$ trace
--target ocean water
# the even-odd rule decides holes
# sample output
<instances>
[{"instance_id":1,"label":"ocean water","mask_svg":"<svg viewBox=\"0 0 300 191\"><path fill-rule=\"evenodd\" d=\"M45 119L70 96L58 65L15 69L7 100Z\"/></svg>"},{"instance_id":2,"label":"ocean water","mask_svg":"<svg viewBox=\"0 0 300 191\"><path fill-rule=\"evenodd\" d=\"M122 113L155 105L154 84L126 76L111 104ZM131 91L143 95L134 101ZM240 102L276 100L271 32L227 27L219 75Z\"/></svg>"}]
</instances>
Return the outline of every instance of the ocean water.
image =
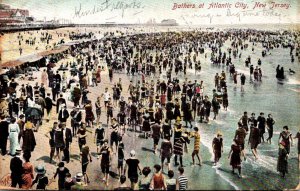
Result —
<instances>
[{"instance_id":1,"label":"ocean water","mask_svg":"<svg viewBox=\"0 0 300 191\"><path fill-rule=\"evenodd\" d=\"M252 53L251 46L248 50L242 51L242 58L232 59L236 67L237 71L246 74L246 79L245 92L241 92L240 87L240 82L238 77L238 86L234 87L233 81L227 72L227 81L229 100L229 107L228 111L222 110L216 120L209 123L211 124L196 124L200 127L202 148L202 153L205 163L209 168L205 174L205 179L213 174L212 170L232 189L291 189L296 187L299 182L299 168L298 166L296 140L292 148L288 163L289 163L289 173L284 180L279 175L276 168L277 164L278 150L277 144L279 135L284 125L288 125L293 135L299 130L300 118L300 106L299 95L300 81L299 77L300 67L298 61L291 63L288 49L275 49L271 51L271 55L261 58L261 53L262 48L259 44ZM270 112L273 116L275 121L273 140L271 145L264 143L258 146L259 159L255 161L249 146L246 145L245 149L247 160L242 163L242 172L243 178L239 179L236 174L232 176L230 164L227 158L235 131L237 127L237 122L246 110L249 115L253 112L258 116L260 112L264 112L266 117ZM203 73L198 76L195 79L204 81L206 92L211 98L214 85L213 77L216 72L227 71L226 66L211 66L209 58L205 59L203 55L201 59ZM211 166L212 156L211 142L214 136L217 131L222 131L224 140L224 152L219 166L215 168ZM252 63L256 67L258 58L262 60L261 66L263 75L261 83L250 83L249 68L244 66L244 61L250 54ZM286 72L287 79L279 83L275 77L276 73L276 68L278 64L283 65L286 71L290 68L297 72L295 75L290 75ZM202 185L199 187L195 185L194 189L228 189L217 182L204 181L205 186ZM223 50L226 50L229 44L226 44ZM269 136L266 132L265 139ZM199 178L195 176L195 181ZM247 135L246 142L249 140Z\"/></svg>"}]
</instances>

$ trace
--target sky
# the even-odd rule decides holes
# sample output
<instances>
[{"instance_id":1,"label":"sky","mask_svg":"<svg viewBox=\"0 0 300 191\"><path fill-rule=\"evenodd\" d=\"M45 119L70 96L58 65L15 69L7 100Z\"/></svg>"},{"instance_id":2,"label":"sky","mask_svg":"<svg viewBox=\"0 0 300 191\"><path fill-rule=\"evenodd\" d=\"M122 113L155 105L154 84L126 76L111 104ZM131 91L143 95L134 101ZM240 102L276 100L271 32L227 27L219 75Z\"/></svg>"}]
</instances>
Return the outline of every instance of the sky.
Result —
<instances>
[{"instance_id":1,"label":"sky","mask_svg":"<svg viewBox=\"0 0 300 191\"><path fill-rule=\"evenodd\" d=\"M209 0L146 0L2 0L1 2L9 5L13 8L29 9L30 15L40 20L64 19L81 24L99 24L108 22L123 23L144 23L152 19L159 23L164 19L175 19L180 25L198 25L203 24L207 25L222 24L236 24L287 23L300 23L300 0L280 0L276 1L270 0L226 0L228 1L221 0L217 1ZM223 8L210 8L210 3L216 3L223 4ZM178 8L183 3L195 5L195 8ZM281 7L271 8L275 3ZM264 7L253 7L258 3ZM246 4L246 8L242 6Z\"/></svg>"}]
</instances>

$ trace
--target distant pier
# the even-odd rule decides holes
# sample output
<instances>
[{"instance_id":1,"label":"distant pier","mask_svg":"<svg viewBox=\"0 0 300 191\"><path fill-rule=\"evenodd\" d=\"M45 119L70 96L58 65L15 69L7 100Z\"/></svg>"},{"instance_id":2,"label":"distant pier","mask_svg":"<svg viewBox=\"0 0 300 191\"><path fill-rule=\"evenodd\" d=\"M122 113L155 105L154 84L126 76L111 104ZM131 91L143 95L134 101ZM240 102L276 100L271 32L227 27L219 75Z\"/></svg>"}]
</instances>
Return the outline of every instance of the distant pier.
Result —
<instances>
[{"instance_id":1,"label":"distant pier","mask_svg":"<svg viewBox=\"0 0 300 191\"><path fill-rule=\"evenodd\" d=\"M0 32L5 33L20 31L34 30L47 29L54 29L68 27L73 27L76 25L72 24L28 24L24 25L14 25L4 26L0 26Z\"/></svg>"}]
</instances>

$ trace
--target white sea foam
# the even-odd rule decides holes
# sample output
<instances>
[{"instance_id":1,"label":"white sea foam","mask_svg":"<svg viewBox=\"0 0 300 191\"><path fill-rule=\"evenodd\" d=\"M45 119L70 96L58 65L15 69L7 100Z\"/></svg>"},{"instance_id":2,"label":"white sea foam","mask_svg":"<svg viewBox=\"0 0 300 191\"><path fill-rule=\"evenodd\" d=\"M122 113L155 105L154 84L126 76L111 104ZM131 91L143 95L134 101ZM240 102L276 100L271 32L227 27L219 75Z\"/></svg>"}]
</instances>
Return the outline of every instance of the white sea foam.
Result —
<instances>
[{"instance_id":1,"label":"white sea foam","mask_svg":"<svg viewBox=\"0 0 300 191\"><path fill-rule=\"evenodd\" d=\"M237 185L236 185L230 180L220 172L221 171L217 169L219 168L214 168L216 169L216 173L227 182L233 187L234 187L235 190L240 190L238 186L237 188Z\"/></svg>"},{"instance_id":2,"label":"white sea foam","mask_svg":"<svg viewBox=\"0 0 300 191\"><path fill-rule=\"evenodd\" d=\"M291 88L289 89L295 92L298 92L299 94L300 90L300 89L293 89Z\"/></svg>"},{"instance_id":3,"label":"white sea foam","mask_svg":"<svg viewBox=\"0 0 300 191\"><path fill-rule=\"evenodd\" d=\"M259 149L259 151L278 151L278 149Z\"/></svg>"},{"instance_id":4,"label":"white sea foam","mask_svg":"<svg viewBox=\"0 0 300 191\"><path fill-rule=\"evenodd\" d=\"M247 157L247 162L251 165L252 165L254 169L263 167L269 170L269 171L276 172L277 172L276 169L276 165L277 163L275 158L264 155L258 154L258 158L259 157L257 160L251 159L255 157Z\"/></svg>"},{"instance_id":5,"label":"white sea foam","mask_svg":"<svg viewBox=\"0 0 300 191\"><path fill-rule=\"evenodd\" d=\"M288 79L288 80L287 84L294 85L300 85L300 81L295 79L290 79L292 78Z\"/></svg>"}]
</instances>

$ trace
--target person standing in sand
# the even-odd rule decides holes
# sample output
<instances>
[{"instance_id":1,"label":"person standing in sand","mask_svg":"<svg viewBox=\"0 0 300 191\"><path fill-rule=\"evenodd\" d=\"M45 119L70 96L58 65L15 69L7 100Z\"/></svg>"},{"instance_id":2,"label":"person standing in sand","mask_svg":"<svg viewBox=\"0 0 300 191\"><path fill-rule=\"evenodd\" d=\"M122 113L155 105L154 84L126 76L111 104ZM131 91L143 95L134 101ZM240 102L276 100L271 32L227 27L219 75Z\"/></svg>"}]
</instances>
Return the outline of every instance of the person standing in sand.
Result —
<instances>
[{"instance_id":1,"label":"person standing in sand","mask_svg":"<svg viewBox=\"0 0 300 191\"><path fill-rule=\"evenodd\" d=\"M101 81L101 68L99 65L97 70L96 74L97 72L96 77L97 83L100 83Z\"/></svg>"},{"instance_id":2,"label":"person standing in sand","mask_svg":"<svg viewBox=\"0 0 300 191\"><path fill-rule=\"evenodd\" d=\"M46 70L45 68L41 74L41 83L46 84L48 84L48 75L46 71Z\"/></svg>"}]
</instances>

